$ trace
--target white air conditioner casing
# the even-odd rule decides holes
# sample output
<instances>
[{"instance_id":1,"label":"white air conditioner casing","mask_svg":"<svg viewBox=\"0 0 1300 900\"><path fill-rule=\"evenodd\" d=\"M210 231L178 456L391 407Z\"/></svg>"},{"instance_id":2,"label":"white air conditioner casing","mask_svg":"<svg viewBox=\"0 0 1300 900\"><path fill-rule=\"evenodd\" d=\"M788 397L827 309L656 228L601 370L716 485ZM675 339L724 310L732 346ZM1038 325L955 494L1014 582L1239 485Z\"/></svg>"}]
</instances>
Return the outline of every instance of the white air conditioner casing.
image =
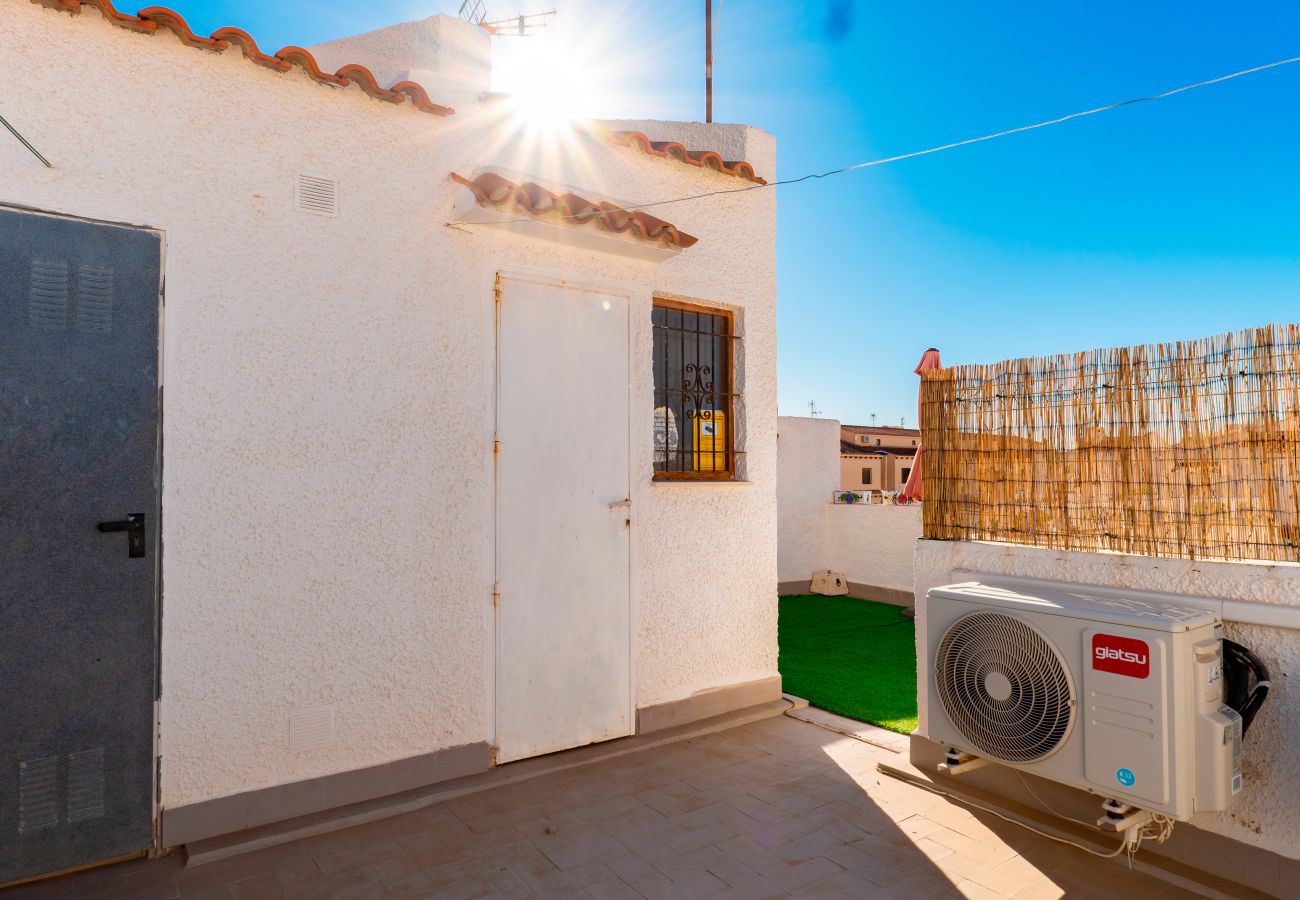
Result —
<instances>
[{"instance_id":1,"label":"white air conditioner casing","mask_svg":"<svg viewBox=\"0 0 1300 900\"><path fill-rule=\"evenodd\" d=\"M927 593L925 665L927 670L927 708L921 731L933 741L1099 795L1182 820L1197 812L1224 810L1241 788L1241 718L1223 703L1221 623L1214 615L1199 609L1089 595L1086 587L1049 582L1013 590L978 581L933 588Z\"/></svg>"}]
</instances>

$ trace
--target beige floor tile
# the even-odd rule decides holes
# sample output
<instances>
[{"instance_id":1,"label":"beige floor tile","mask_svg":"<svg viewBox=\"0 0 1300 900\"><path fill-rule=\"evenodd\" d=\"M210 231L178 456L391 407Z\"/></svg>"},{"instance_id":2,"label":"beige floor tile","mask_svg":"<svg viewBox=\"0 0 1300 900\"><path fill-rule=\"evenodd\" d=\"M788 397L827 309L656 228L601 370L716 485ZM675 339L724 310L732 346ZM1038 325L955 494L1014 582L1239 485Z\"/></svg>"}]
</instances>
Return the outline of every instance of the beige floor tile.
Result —
<instances>
[{"instance_id":1,"label":"beige floor tile","mask_svg":"<svg viewBox=\"0 0 1300 900\"><path fill-rule=\"evenodd\" d=\"M184 868L179 858L128 864L6 892L4 900L124 900L329 898L518 897L779 897L863 897L914 900L993 896L1037 900L1065 897L1162 898L1181 895L1163 882L1092 857L875 771L875 763L891 753L785 717L484 791L400 816L199 867Z\"/></svg>"}]
</instances>

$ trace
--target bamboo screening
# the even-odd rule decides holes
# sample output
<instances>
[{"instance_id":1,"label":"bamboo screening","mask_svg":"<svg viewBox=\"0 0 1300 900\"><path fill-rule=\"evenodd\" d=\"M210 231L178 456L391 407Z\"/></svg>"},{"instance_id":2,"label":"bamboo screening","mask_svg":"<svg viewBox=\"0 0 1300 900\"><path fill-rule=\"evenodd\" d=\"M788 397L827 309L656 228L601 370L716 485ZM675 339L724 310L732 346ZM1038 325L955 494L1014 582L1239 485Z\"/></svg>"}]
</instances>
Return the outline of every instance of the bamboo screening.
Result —
<instances>
[{"instance_id":1,"label":"bamboo screening","mask_svg":"<svg viewBox=\"0 0 1300 900\"><path fill-rule=\"evenodd\" d=\"M1052 548L1117 552L1166 557L1300 561L1300 324L1269 326L1192 341L1086 351L1081 353L948 368L922 373L921 410L925 537L942 540L992 540Z\"/></svg>"}]
</instances>

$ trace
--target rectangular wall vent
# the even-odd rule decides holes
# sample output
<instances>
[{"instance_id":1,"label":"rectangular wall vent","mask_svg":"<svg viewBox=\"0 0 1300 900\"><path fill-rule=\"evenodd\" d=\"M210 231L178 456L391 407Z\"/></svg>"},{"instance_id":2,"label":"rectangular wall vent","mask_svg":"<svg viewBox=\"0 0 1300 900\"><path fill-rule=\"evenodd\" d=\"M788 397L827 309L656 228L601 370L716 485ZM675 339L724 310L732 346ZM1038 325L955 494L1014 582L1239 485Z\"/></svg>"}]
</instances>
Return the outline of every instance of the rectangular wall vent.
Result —
<instances>
[{"instance_id":1,"label":"rectangular wall vent","mask_svg":"<svg viewBox=\"0 0 1300 900\"><path fill-rule=\"evenodd\" d=\"M105 813L105 752L104 747L68 754L68 780L67 819L70 823L103 817Z\"/></svg>"},{"instance_id":2,"label":"rectangular wall vent","mask_svg":"<svg viewBox=\"0 0 1300 900\"><path fill-rule=\"evenodd\" d=\"M338 217L338 180L330 177L305 174L298 174L296 182L295 194L297 210L309 214L333 217Z\"/></svg>"},{"instance_id":3,"label":"rectangular wall vent","mask_svg":"<svg viewBox=\"0 0 1300 900\"><path fill-rule=\"evenodd\" d=\"M77 290L77 328L81 330L107 333L112 331L114 272L111 267L92 265L82 265L78 267Z\"/></svg>"},{"instance_id":4,"label":"rectangular wall vent","mask_svg":"<svg viewBox=\"0 0 1300 900\"><path fill-rule=\"evenodd\" d=\"M324 706L320 707L295 710L290 713L289 748L291 753L305 752L328 748L332 745L334 737L334 706Z\"/></svg>"},{"instance_id":5,"label":"rectangular wall vent","mask_svg":"<svg viewBox=\"0 0 1300 900\"><path fill-rule=\"evenodd\" d=\"M59 820L59 796L58 771L59 760L56 756L23 761L19 763L18 831L23 833L58 824Z\"/></svg>"},{"instance_id":6,"label":"rectangular wall vent","mask_svg":"<svg viewBox=\"0 0 1300 900\"><path fill-rule=\"evenodd\" d=\"M29 301L29 322L31 326L43 331L58 331L66 328L68 320L70 270L68 263L58 260L32 259L30 270Z\"/></svg>"}]
</instances>

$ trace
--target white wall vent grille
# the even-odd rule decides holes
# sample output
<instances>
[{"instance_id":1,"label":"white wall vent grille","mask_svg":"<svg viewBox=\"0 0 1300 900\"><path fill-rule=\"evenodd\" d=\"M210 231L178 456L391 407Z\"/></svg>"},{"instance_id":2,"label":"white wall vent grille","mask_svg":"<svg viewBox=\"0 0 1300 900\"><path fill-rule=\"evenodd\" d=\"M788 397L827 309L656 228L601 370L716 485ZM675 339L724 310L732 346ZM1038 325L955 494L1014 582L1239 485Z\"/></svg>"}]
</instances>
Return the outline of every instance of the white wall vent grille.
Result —
<instances>
[{"instance_id":1,"label":"white wall vent grille","mask_svg":"<svg viewBox=\"0 0 1300 900\"><path fill-rule=\"evenodd\" d=\"M295 187L296 207L298 211L310 214L332 217L337 217L339 204L338 198L339 184L337 179L323 176L300 173L297 177Z\"/></svg>"},{"instance_id":2,"label":"white wall vent grille","mask_svg":"<svg viewBox=\"0 0 1300 900\"><path fill-rule=\"evenodd\" d=\"M295 710L290 713L289 748L291 753L306 752L328 748L333 744L334 734L334 706L329 706Z\"/></svg>"}]
</instances>

